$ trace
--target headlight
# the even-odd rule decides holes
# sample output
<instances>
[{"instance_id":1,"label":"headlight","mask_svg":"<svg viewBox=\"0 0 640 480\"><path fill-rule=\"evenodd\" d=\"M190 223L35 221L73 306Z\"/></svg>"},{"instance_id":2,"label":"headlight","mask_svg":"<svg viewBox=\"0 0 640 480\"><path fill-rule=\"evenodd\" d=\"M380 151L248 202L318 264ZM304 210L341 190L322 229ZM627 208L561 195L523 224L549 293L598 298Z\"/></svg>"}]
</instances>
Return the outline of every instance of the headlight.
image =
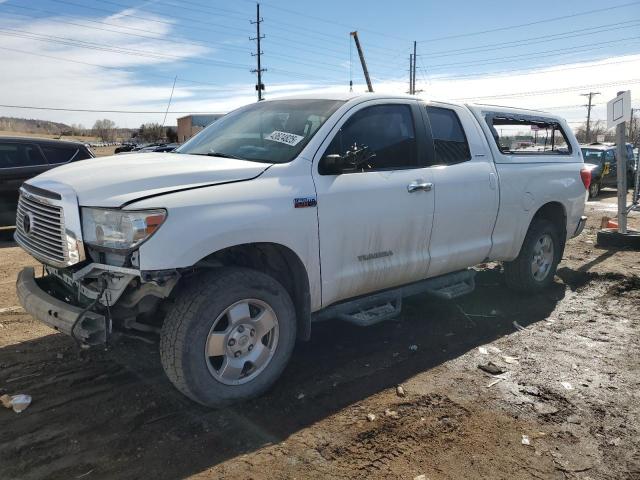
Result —
<instances>
[{"instance_id":1,"label":"headlight","mask_svg":"<svg viewBox=\"0 0 640 480\"><path fill-rule=\"evenodd\" d=\"M82 230L85 243L95 246L118 250L130 250L140 245L158 229L166 218L166 210L155 210L133 211L92 208L86 208L82 207Z\"/></svg>"}]
</instances>

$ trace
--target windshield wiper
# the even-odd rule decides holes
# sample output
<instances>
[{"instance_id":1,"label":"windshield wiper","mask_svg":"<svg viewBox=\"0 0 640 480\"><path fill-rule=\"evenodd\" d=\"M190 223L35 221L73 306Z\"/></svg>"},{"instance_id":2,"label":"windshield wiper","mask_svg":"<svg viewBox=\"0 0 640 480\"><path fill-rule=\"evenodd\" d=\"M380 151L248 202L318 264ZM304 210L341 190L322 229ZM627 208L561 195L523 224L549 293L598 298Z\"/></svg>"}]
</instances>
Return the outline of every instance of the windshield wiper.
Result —
<instances>
[{"instance_id":1,"label":"windshield wiper","mask_svg":"<svg viewBox=\"0 0 640 480\"><path fill-rule=\"evenodd\" d=\"M246 159L230 154L219 152L209 152L204 155L211 156L213 156L223 158L235 159L242 160L246 160Z\"/></svg>"},{"instance_id":2,"label":"windshield wiper","mask_svg":"<svg viewBox=\"0 0 640 480\"><path fill-rule=\"evenodd\" d=\"M234 159L252 162L261 163L268 163L273 164L273 161L260 159L246 158L239 157L231 154L217 152L199 153L179 152L174 153L182 153L191 155L208 156L224 158Z\"/></svg>"}]
</instances>

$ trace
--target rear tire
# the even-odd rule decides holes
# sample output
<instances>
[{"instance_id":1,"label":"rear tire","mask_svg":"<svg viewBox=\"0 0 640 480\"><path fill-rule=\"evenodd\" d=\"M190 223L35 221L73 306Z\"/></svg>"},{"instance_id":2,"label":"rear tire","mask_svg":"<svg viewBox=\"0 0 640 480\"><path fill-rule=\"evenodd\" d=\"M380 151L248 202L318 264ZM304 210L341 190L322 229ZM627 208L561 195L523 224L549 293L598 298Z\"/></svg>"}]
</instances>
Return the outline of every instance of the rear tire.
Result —
<instances>
[{"instance_id":1,"label":"rear tire","mask_svg":"<svg viewBox=\"0 0 640 480\"><path fill-rule=\"evenodd\" d=\"M161 361L168 378L178 390L196 402L209 407L217 407L259 396L272 386L282 373L293 351L296 337L296 316L292 301L283 286L271 277L258 271L244 268L226 267L197 276L180 289L162 327L160 346Z\"/></svg>"},{"instance_id":2,"label":"rear tire","mask_svg":"<svg viewBox=\"0 0 640 480\"><path fill-rule=\"evenodd\" d=\"M593 182L589 187L589 199L594 199L599 195L600 189L600 183L598 182Z\"/></svg>"},{"instance_id":3,"label":"rear tire","mask_svg":"<svg viewBox=\"0 0 640 480\"><path fill-rule=\"evenodd\" d=\"M523 292L537 292L549 286L552 282L562 254L562 247L559 234L555 225L546 219L534 219L531 224L524 240L520 253L514 261L504 262L505 279L508 287Z\"/></svg>"}]
</instances>

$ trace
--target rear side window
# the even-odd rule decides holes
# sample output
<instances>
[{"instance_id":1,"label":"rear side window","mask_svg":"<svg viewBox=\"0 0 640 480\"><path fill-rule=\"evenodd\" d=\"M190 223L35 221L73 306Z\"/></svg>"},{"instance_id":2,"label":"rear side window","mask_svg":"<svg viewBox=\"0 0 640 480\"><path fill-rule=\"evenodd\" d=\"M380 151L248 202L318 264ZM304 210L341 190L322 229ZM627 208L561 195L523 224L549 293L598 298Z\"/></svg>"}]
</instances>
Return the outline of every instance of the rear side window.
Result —
<instances>
[{"instance_id":1,"label":"rear side window","mask_svg":"<svg viewBox=\"0 0 640 480\"><path fill-rule=\"evenodd\" d=\"M44 154L49 164L59 164L66 163L70 161L76 157L79 149L77 147L59 146L51 146L47 145L41 147Z\"/></svg>"},{"instance_id":2,"label":"rear side window","mask_svg":"<svg viewBox=\"0 0 640 480\"><path fill-rule=\"evenodd\" d=\"M46 165L46 162L37 146L32 144L7 143L5 144L0 144L0 168L6 168L29 167Z\"/></svg>"},{"instance_id":3,"label":"rear side window","mask_svg":"<svg viewBox=\"0 0 640 480\"><path fill-rule=\"evenodd\" d=\"M427 106L426 109L431 127L435 153L435 163L438 165L450 165L467 161L471 159L470 151L466 137L462 126L457 114L451 109L437 107Z\"/></svg>"},{"instance_id":4,"label":"rear side window","mask_svg":"<svg viewBox=\"0 0 640 480\"><path fill-rule=\"evenodd\" d=\"M564 131L559 123L534 117L518 116L506 116L496 115L487 117L486 119L499 149L502 153L517 155L570 155L573 151Z\"/></svg>"}]
</instances>

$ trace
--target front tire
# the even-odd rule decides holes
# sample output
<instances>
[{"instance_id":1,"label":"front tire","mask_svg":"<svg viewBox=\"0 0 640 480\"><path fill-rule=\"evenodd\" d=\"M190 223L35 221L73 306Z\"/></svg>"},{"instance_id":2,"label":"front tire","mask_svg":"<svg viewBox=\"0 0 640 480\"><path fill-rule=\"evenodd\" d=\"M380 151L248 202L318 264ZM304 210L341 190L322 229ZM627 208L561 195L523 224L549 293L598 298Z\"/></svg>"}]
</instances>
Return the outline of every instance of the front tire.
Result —
<instances>
[{"instance_id":1,"label":"front tire","mask_svg":"<svg viewBox=\"0 0 640 480\"><path fill-rule=\"evenodd\" d=\"M555 225L546 219L534 219L531 224L527 233L518 257L514 261L504 263L505 278L508 287L523 292L537 292L549 286L552 282L562 254L562 248L559 234Z\"/></svg>"},{"instance_id":2,"label":"front tire","mask_svg":"<svg viewBox=\"0 0 640 480\"><path fill-rule=\"evenodd\" d=\"M161 361L168 378L178 390L196 402L209 407L217 407L259 396L272 386L282 373L292 353L296 337L296 319L294 306L286 290L273 278L255 270L233 267L220 269L197 276L179 291L162 327L160 346Z\"/></svg>"}]
</instances>

